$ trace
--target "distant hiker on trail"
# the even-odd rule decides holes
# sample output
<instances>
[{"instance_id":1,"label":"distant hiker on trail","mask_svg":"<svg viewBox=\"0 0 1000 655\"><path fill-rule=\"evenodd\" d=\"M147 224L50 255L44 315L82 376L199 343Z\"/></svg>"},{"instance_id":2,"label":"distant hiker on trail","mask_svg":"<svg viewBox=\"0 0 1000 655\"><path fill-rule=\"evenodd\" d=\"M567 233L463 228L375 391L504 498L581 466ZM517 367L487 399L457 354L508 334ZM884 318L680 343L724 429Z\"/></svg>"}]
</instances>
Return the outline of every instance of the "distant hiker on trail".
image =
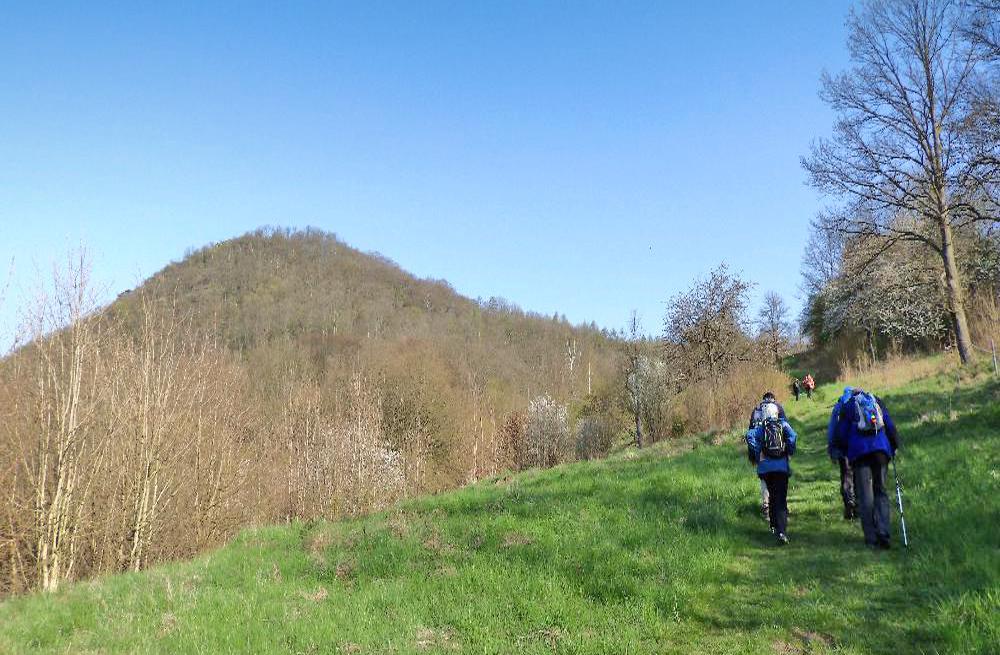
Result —
<instances>
[{"instance_id":1,"label":"distant hiker on trail","mask_svg":"<svg viewBox=\"0 0 1000 655\"><path fill-rule=\"evenodd\" d=\"M801 391L801 385L798 379L794 378L791 385L791 390L794 396L796 402L798 402L800 397Z\"/></svg>"},{"instance_id":2,"label":"distant hiker on trail","mask_svg":"<svg viewBox=\"0 0 1000 655\"><path fill-rule=\"evenodd\" d=\"M757 463L757 473L767 489L770 501L768 515L771 531L776 534L779 546L787 544L787 495L788 483L791 472L788 458L795 453L797 435L785 419L777 402L762 402L759 407L762 413L762 420L746 432L746 440L750 457Z\"/></svg>"},{"instance_id":3,"label":"distant hiker on trail","mask_svg":"<svg viewBox=\"0 0 1000 655\"><path fill-rule=\"evenodd\" d=\"M882 400L857 387L841 398L839 412L833 444L839 451L845 453L854 474L854 489L857 496L859 513L866 545L873 548L890 548L890 503L886 488L888 462L893 458L898 447L898 437L896 428Z\"/></svg>"},{"instance_id":4,"label":"distant hiker on trail","mask_svg":"<svg viewBox=\"0 0 1000 655\"><path fill-rule=\"evenodd\" d=\"M804 388L806 392L807 398L811 399L812 393L815 388L815 381L811 374L807 373L803 379L802 383Z\"/></svg>"},{"instance_id":5,"label":"distant hiker on trail","mask_svg":"<svg viewBox=\"0 0 1000 655\"><path fill-rule=\"evenodd\" d=\"M847 454L835 445L838 422L842 407L850 401L853 390L849 385L844 390L843 394L834 405L828 425L828 446L827 451L831 459L839 465L840 473L840 486L844 509L844 520L852 520L858 517L855 495L853 473Z\"/></svg>"},{"instance_id":6,"label":"distant hiker on trail","mask_svg":"<svg viewBox=\"0 0 1000 655\"><path fill-rule=\"evenodd\" d=\"M764 405L772 403L778 407L778 414L782 421L786 419L783 407L776 400L775 395L769 391L763 395L762 400L754 409L751 414L748 429L752 429L762 424L764 417ZM765 520L769 520L769 494L767 486L762 478L760 484L761 502L760 511L762 516ZM757 458L748 450L748 457L751 464L757 465Z\"/></svg>"}]
</instances>

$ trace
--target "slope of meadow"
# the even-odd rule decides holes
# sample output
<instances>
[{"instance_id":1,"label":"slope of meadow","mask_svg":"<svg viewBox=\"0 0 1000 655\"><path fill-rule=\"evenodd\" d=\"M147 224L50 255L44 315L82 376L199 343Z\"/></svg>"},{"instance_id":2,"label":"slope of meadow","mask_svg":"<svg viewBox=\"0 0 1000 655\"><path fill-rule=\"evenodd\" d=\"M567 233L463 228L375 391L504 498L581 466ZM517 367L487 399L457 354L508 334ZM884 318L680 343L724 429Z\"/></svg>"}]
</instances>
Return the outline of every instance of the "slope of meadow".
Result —
<instances>
[{"instance_id":1,"label":"slope of meadow","mask_svg":"<svg viewBox=\"0 0 1000 655\"><path fill-rule=\"evenodd\" d=\"M970 372L932 364L926 377L886 390L886 376L869 380L890 405L905 441L898 468L905 485L911 548L872 552L862 546L859 526L841 520L836 472L825 456L825 422L836 388L821 387L815 400L786 404L801 441L790 491L790 546L777 549L757 512L757 483L745 461L738 434L703 436L609 458L481 482L465 489L416 500L364 518L247 530L228 546L193 561L71 585L56 594L16 598L0 604L0 652L200 653L549 652L578 653L996 653L1000 630L1000 385L984 368Z\"/></svg>"}]
</instances>

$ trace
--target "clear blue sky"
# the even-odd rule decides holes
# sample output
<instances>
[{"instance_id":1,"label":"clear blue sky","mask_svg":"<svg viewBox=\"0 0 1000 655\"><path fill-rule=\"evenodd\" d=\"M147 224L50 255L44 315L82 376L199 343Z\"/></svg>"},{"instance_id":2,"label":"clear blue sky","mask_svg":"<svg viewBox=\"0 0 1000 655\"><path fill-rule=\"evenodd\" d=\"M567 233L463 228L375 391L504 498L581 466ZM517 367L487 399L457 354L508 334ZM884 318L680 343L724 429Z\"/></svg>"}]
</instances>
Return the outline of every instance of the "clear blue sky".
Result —
<instances>
[{"instance_id":1,"label":"clear blue sky","mask_svg":"<svg viewBox=\"0 0 1000 655\"><path fill-rule=\"evenodd\" d=\"M95 274L109 297L183 256L185 249L236 236L262 225L313 226L334 232L354 247L381 252L417 275L444 278L469 297L502 295L524 308L614 328L624 326L632 309L638 310L648 332L659 332L665 300L723 260L759 284L755 298L774 288L798 308L799 261L809 222L822 202L805 183L798 161L813 138L829 133L833 117L817 96L819 74L848 65L843 25L849 2L774 2L535 3L513 2L203 3L21 4L3 9L0 32L0 282L13 278L0 317L8 332L27 281L81 240L93 253Z\"/></svg>"}]
</instances>

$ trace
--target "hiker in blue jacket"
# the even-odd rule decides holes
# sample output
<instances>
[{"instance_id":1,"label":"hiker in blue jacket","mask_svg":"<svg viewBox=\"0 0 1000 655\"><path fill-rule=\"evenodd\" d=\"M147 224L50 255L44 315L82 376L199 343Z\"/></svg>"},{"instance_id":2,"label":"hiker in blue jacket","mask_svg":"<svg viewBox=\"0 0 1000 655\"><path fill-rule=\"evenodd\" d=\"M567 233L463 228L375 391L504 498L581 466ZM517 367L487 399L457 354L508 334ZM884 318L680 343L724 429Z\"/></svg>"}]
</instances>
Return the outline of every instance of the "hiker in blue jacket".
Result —
<instances>
[{"instance_id":1,"label":"hiker in blue jacket","mask_svg":"<svg viewBox=\"0 0 1000 655\"><path fill-rule=\"evenodd\" d=\"M844 508L844 520L852 520L858 517L854 487L853 472L846 453L839 449L835 444L838 421L842 406L850 400L853 389L849 386L844 389L844 393L836 402L831 413L827 431L828 443L827 451L830 459L839 465L840 473L840 487Z\"/></svg>"},{"instance_id":2,"label":"hiker in blue jacket","mask_svg":"<svg viewBox=\"0 0 1000 655\"><path fill-rule=\"evenodd\" d=\"M772 403L777 406L778 412L778 416L782 421L786 420L785 411L780 403L778 403L775 395L772 391L768 391L763 394L761 402L757 404L751 414L748 426L748 429L752 429L762 424L764 416L764 409L765 405ZM769 493L765 481L761 478L760 483L761 504L760 509L761 515L765 520L769 520ZM748 454L751 464L757 464L757 459L748 449Z\"/></svg>"},{"instance_id":3,"label":"hiker in blue jacket","mask_svg":"<svg viewBox=\"0 0 1000 655\"><path fill-rule=\"evenodd\" d=\"M842 400L833 445L846 456L854 473L854 486L866 545L873 548L890 548L890 504L886 486L888 463L898 448L898 437L896 428L882 400L858 388L853 388Z\"/></svg>"},{"instance_id":4,"label":"hiker in blue jacket","mask_svg":"<svg viewBox=\"0 0 1000 655\"><path fill-rule=\"evenodd\" d=\"M795 453L797 435L786 420L779 416L776 404L770 403L763 407L765 414L762 421L747 431L746 438L749 454L757 463L757 474L766 485L770 499L769 508L770 529L776 534L779 545L787 544L787 495L788 483L791 472L788 458Z\"/></svg>"}]
</instances>

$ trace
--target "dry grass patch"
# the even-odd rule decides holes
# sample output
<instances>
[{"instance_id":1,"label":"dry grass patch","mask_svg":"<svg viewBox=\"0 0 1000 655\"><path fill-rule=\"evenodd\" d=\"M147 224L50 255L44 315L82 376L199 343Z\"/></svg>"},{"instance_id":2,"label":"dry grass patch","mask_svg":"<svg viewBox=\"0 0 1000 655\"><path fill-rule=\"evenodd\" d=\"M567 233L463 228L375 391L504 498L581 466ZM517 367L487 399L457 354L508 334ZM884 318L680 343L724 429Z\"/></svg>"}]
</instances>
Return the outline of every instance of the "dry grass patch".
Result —
<instances>
[{"instance_id":1,"label":"dry grass patch","mask_svg":"<svg viewBox=\"0 0 1000 655\"><path fill-rule=\"evenodd\" d=\"M158 636L162 638L173 632L177 627L178 621L176 616L171 612L166 612L161 616L160 625L158 632Z\"/></svg>"},{"instance_id":2,"label":"dry grass patch","mask_svg":"<svg viewBox=\"0 0 1000 655\"><path fill-rule=\"evenodd\" d=\"M813 645L820 645L827 648L834 646L834 639L829 635L823 633L795 628L792 633L803 642L810 650Z\"/></svg>"},{"instance_id":3,"label":"dry grass patch","mask_svg":"<svg viewBox=\"0 0 1000 655\"><path fill-rule=\"evenodd\" d=\"M313 602L320 602L326 599L329 595L327 589L321 585L317 590L311 593L304 591L299 592L300 597Z\"/></svg>"},{"instance_id":4,"label":"dry grass patch","mask_svg":"<svg viewBox=\"0 0 1000 655\"><path fill-rule=\"evenodd\" d=\"M402 539L409 536L411 530L410 521L405 512L401 511L397 511L389 515L386 521L386 526L391 533L398 539Z\"/></svg>"},{"instance_id":5,"label":"dry grass patch","mask_svg":"<svg viewBox=\"0 0 1000 655\"><path fill-rule=\"evenodd\" d=\"M345 560L338 563L335 568L334 572L337 579L345 583L353 581L356 569L356 566L352 560Z\"/></svg>"},{"instance_id":6,"label":"dry grass patch","mask_svg":"<svg viewBox=\"0 0 1000 655\"><path fill-rule=\"evenodd\" d=\"M455 630L449 627L434 629L421 627L417 631L415 638L415 643L418 650L424 651L434 649L448 650L457 651L461 649Z\"/></svg>"},{"instance_id":7,"label":"dry grass patch","mask_svg":"<svg viewBox=\"0 0 1000 655\"><path fill-rule=\"evenodd\" d=\"M902 386L912 381L931 377L945 372L958 370L959 365L957 354L948 353L940 356L915 358L898 356L872 364L868 362L843 362L838 380L841 384L848 384L868 389L884 389Z\"/></svg>"},{"instance_id":8,"label":"dry grass patch","mask_svg":"<svg viewBox=\"0 0 1000 655\"><path fill-rule=\"evenodd\" d=\"M779 639L772 642L772 648L775 655L799 655L805 652L800 646Z\"/></svg>"},{"instance_id":9,"label":"dry grass patch","mask_svg":"<svg viewBox=\"0 0 1000 655\"><path fill-rule=\"evenodd\" d=\"M558 650L560 640L565 636L565 631L556 626L549 626L521 636L517 639L519 649L523 650L528 643L544 643L550 650L554 651Z\"/></svg>"},{"instance_id":10,"label":"dry grass patch","mask_svg":"<svg viewBox=\"0 0 1000 655\"><path fill-rule=\"evenodd\" d=\"M431 533L423 542L424 547L437 554L452 554L455 550L453 545L441 539L440 533L435 528Z\"/></svg>"},{"instance_id":11,"label":"dry grass patch","mask_svg":"<svg viewBox=\"0 0 1000 655\"><path fill-rule=\"evenodd\" d=\"M530 545L535 542L533 539L521 533L515 532L506 533L503 543L503 548L510 548L516 546Z\"/></svg>"}]
</instances>

